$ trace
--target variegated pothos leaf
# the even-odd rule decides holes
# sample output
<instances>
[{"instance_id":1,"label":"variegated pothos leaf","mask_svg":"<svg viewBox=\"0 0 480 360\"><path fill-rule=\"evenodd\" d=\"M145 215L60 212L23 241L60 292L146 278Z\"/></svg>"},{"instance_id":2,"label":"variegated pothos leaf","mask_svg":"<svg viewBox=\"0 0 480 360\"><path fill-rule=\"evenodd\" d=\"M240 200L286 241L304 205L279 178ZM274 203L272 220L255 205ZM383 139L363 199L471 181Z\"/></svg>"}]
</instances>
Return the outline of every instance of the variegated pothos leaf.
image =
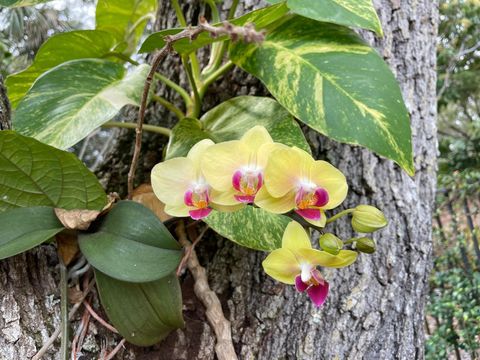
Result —
<instances>
[{"instance_id":1,"label":"variegated pothos leaf","mask_svg":"<svg viewBox=\"0 0 480 360\"><path fill-rule=\"evenodd\" d=\"M295 13L315 20L362 28L372 30L382 37L383 33L379 19L371 0L287 0L288 7ZM276 3L280 0L266 0L271 3Z\"/></svg>"},{"instance_id":2,"label":"variegated pothos leaf","mask_svg":"<svg viewBox=\"0 0 480 360\"><path fill-rule=\"evenodd\" d=\"M56 34L50 38L42 45L37 53L33 62L27 69L7 77L6 84L8 91L8 95L12 105L15 108L20 100L23 98L34 82L40 75L52 68L62 63L72 60L85 58L100 58L105 56L112 51L117 43L114 36L108 32L97 30L80 30Z\"/></svg>"},{"instance_id":3,"label":"variegated pothos leaf","mask_svg":"<svg viewBox=\"0 0 480 360\"><path fill-rule=\"evenodd\" d=\"M337 25L318 22L297 16L291 16L273 25L263 43L259 45L239 43L233 44L230 51L230 57L235 63L261 80L280 103L296 117L314 129L338 141L364 146L396 162L412 175L414 171L409 117L398 85L391 71L375 50L368 46L350 29Z\"/></svg>"},{"instance_id":4,"label":"variegated pothos leaf","mask_svg":"<svg viewBox=\"0 0 480 360\"><path fill-rule=\"evenodd\" d=\"M233 212L222 212L214 211L207 217L203 221L209 225L212 229L224 237L242 246L257 250L267 251L271 251L281 247L281 241L285 230L287 226L292 220L287 216L270 213L262 209L248 206L241 210Z\"/></svg>"},{"instance_id":5,"label":"variegated pothos leaf","mask_svg":"<svg viewBox=\"0 0 480 360\"><path fill-rule=\"evenodd\" d=\"M114 117L124 105L138 105L149 65L139 65L132 73L128 74L122 65L105 60L95 59L83 59L64 63L47 72L38 79L19 104L14 114L13 123L14 129L24 135L33 137L47 144L62 149L67 149L81 140L92 131Z\"/></svg>"},{"instance_id":6,"label":"variegated pothos leaf","mask_svg":"<svg viewBox=\"0 0 480 360\"><path fill-rule=\"evenodd\" d=\"M173 128L167 150L166 158L185 156L193 145L199 141L208 138L217 143L219 142L239 139L243 134L256 125L264 126L268 130L274 141L291 146L296 146L310 152L311 150L298 124L292 117L278 102L271 98L250 96L240 96L224 102L204 114L200 120L187 118L183 119Z\"/></svg>"}]
</instances>

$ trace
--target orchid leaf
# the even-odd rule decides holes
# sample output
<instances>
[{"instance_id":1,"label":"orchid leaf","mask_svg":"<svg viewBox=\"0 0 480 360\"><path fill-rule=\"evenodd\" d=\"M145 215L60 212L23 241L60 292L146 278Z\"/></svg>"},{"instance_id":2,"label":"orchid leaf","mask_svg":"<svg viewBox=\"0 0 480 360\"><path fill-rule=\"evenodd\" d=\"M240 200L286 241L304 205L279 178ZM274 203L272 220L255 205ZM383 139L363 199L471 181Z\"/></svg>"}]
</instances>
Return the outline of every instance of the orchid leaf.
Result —
<instances>
[{"instance_id":1,"label":"orchid leaf","mask_svg":"<svg viewBox=\"0 0 480 360\"><path fill-rule=\"evenodd\" d=\"M128 342L140 346L150 346L165 338L171 331L184 326L182 314L182 298L178 279L174 274L170 274L156 281L144 283L133 283L117 280L95 269L96 281L102 305L110 320L118 331Z\"/></svg>"},{"instance_id":2,"label":"orchid leaf","mask_svg":"<svg viewBox=\"0 0 480 360\"><path fill-rule=\"evenodd\" d=\"M79 245L82 252L93 267L110 276L119 280L130 282L147 282L157 280L169 274L177 268L182 255L180 247L170 233L152 211L140 204L130 201L121 201L102 219L96 231L92 233L82 233L79 237Z\"/></svg>"}]
</instances>

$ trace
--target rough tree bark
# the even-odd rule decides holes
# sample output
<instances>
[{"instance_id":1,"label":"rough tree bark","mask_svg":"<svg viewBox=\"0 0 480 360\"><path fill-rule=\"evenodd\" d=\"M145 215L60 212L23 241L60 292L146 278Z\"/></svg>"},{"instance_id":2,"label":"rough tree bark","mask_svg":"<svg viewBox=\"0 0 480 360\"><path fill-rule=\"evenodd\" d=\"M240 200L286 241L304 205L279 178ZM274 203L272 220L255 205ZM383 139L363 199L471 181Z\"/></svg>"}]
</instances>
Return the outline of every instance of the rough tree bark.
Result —
<instances>
[{"instance_id":1,"label":"rough tree bark","mask_svg":"<svg viewBox=\"0 0 480 360\"><path fill-rule=\"evenodd\" d=\"M373 256L361 256L356 265L345 269L325 272L331 284L331 293L325 306L319 310L315 309L304 296L269 279L263 272L260 265L266 254L244 249L213 235L199 246L200 261L207 267L211 286L221 298L226 316L232 323L233 341L240 359L422 359L424 336L423 324L431 251L431 216L435 187L436 156L435 45L437 22L437 4L428 0L377 0L376 4L386 36L380 40L364 32L364 37L378 48L394 72L399 82L411 116L415 158L416 174L413 180L390 161L381 159L366 150L336 143L310 131L307 135L317 157L329 160L346 174L350 187L346 207L361 203L376 205L385 212L390 222L388 227L376 235L378 250ZM0 360L28 359L38 349L58 323L58 294L54 284L54 267L46 268L56 262L50 246L0 263ZM129 346L118 355L122 359L214 359L214 335L205 319L203 307L193 296L191 277L187 274L183 280L187 329L175 332L159 345L146 349ZM206 98L205 109L219 101L240 94L265 94L264 88L252 78L237 70L216 85ZM131 154L131 133L124 132L114 153L100 173L109 189L124 191L127 167ZM140 170L148 171L159 158L163 141L147 136ZM168 0L160 0L158 27L172 26L173 13ZM184 1L188 18L195 19L205 10L199 1ZM151 108L148 121L167 123L172 120L160 109ZM247 0L239 7L238 14L264 4L260 0ZM171 75L179 68L178 62L170 59L162 68ZM344 223L333 230L346 238L352 234ZM139 171L139 182L148 179L148 173ZM159 92L168 97L173 97L166 89L160 87ZM56 350L52 350L45 359L54 359ZM232 2L225 0L224 8Z\"/></svg>"}]
</instances>

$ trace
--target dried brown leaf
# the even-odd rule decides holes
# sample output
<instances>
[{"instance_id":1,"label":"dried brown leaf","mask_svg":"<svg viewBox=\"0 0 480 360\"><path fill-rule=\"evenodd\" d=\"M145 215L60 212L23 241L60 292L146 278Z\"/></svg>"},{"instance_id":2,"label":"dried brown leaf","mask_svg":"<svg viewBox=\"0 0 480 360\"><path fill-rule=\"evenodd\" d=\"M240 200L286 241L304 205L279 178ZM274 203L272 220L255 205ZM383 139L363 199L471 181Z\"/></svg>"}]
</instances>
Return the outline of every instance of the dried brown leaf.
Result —
<instances>
[{"instance_id":1,"label":"dried brown leaf","mask_svg":"<svg viewBox=\"0 0 480 360\"><path fill-rule=\"evenodd\" d=\"M79 248L77 239L77 235L73 232L64 231L56 235L58 255L62 258L64 264L67 266L69 265L79 252Z\"/></svg>"},{"instance_id":2,"label":"dried brown leaf","mask_svg":"<svg viewBox=\"0 0 480 360\"><path fill-rule=\"evenodd\" d=\"M88 210L80 209L68 210L56 208L54 210L57 217L60 221L67 229L74 230L87 230L92 222L97 218L101 211L93 210Z\"/></svg>"},{"instance_id":3,"label":"dried brown leaf","mask_svg":"<svg viewBox=\"0 0 480 360\"><path fill-rule=\"evenodd\" d=\"M164 222L172 218L172 216L168 215L164 210L165 205L156 197L150 184L142 184L133 191L132 196L132 200L141 204L152 210L161 221Z\"/></svg>"}]
</instances>

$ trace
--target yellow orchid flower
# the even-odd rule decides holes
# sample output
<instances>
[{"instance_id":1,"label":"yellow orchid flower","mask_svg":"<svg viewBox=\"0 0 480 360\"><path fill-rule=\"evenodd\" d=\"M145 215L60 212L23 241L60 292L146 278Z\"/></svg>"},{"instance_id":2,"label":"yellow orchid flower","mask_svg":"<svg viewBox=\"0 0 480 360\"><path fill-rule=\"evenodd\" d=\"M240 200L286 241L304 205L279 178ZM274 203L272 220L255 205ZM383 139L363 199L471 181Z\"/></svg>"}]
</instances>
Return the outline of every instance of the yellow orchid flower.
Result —
<instances>
[{"instance_id":1,"label":"yellow orchid flower","mask_svg":"<svg viewBox=\"0 0 480 360\"><path fill-rule=\"evenodd\" d=\"M270 253L262 264L264 270L268 275L277 280L284 283L296 286L297 291L302 292L306 292L316 306L320 306L325 302L329 289L329 284L322 276L316 266L339 268L347 266L353 263L357 257L357 252L349 250L340 250L337 255L333 255L327 252L318 250L312 248L309 236L303 227L293 220L287 227L282 238L282 247Z\"/></svg>"},{"instance_id":2,"label":"yellow orchid flower","mask_svg":"<svg viewBox=\"0 0 480 360\"><path fill-rule=\"evenodd\" d=\"M273 141L267 130L262 126L255 126L244 134L242 138L238 140L229 141L217 144L208 148L202 158L201 167L207 181L216 190L222 193L221 197L217 198L217 203L224 205L234 205L240 203L248 204L253 203L256 195L262 186L264 181L264 169L269 156L273 149L287 147Z\"/></svg>"},{"instance_id":3,"label":"yellow orchid flower","mask_svg":"<svg viewBox=\"0 0 480 360\"><path fill-rule=\"evenodd\" d=\"M173 158L158 164L152 169L151 176L152 187L155 194L165 205L165 212L171 216L182 217L189 216L196 220L204 218L209 215L213 208L221 208L218 210L228 211L237 210L232 207L218 206L214 203L215 197L220 195L211 189L211 187L203 175L200 168L200 160L206 150L214 145L213 141L205 139L193 146L186 157Z\"/></svg>"},{"instance_id":4,"label":"yellow orchid flower","mask_svg":"<svg viewBox=\"0 0 480 360\"><path fill-rule=\"evenodd\" d=\"M293 210L307 221L313 225L323 227L326 221L324 210L333 209L343 202L347 194L348 188L345 177L339 170L327 162L323 161L316 161L310 154L296 147L290 148L285 147L280 149L275 149L271 154L265 170L264 186L260 190L255 199L255 204L268 211L281 214Z\"/></svg>"}]
</instances>

